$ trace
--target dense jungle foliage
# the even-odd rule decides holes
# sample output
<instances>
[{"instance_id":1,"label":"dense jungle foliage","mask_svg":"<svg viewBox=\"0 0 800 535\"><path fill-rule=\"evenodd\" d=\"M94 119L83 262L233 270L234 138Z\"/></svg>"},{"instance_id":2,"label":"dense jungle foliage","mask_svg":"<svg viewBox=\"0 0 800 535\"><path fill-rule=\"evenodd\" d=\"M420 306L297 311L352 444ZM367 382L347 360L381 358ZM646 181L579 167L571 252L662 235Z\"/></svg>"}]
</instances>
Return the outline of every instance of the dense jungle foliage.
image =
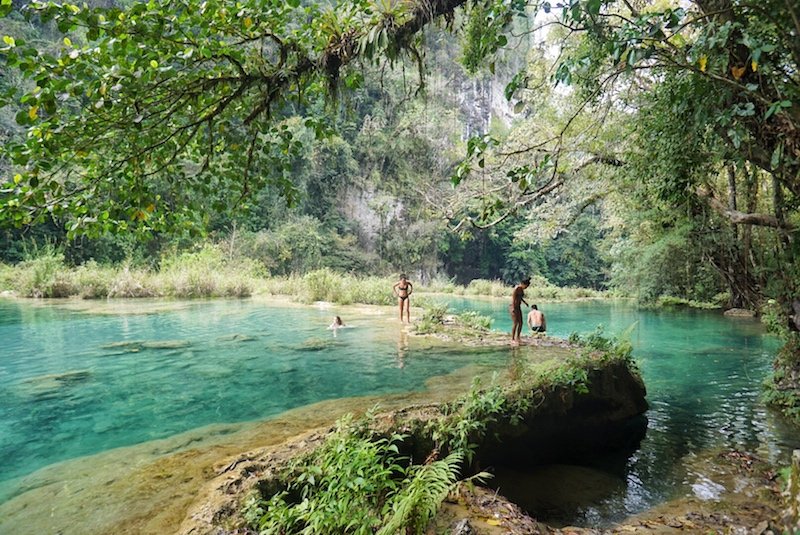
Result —
<instances>
[{"instance_id":1,"label":"dense jungle foliage","mask_svg":"<svg viewBox=\"0 0 800 535\"><path fill-rule=\"evenodd\" d=\"M524 274L538 273L557 284L618 288L647 302L665 296L758 309L773 300L776 322L791 341L798 335L798 225L800 221L800 10L792 0L694 0L684 3L667 0L385 0L309 1L233 0L64 3L0 0L1 59L0 98L2 258L15 263L46 242L62 248L69 263L130 261L157 266L162 255L191 248L200 239L227 244L230 254L258 262L269 273L286 274L321 268L364 273L413 272L420 280L443 274L463 282L478 277L512 282ZM787 350L778 367L798 366L796 351Z\"/></svg>"},{"instance_id":2,"label":"dense jungle foliage","mask_svg":"<svg viewBox=\"0 0 800 535\"><path fill-rule=\"evenodd\" d=\"M364 65L348 82L349 89L333 104L324 93L308 98L303 107L284 112L281 127L295 144L281 163L282 186L251 187L249 193L225 190L215 177L197 190L180 191L180 200L152 192L163 203L190 207L179 216L180 224L156 223L158 200L139 210L109 201L120 209L134 210L130 219L121 218L112 225L112 211L97 211L100 195L80 202L79 215L52 209L31 224L4 226L0 260L10 263L32 260L53 246L63 252L67 265L80 265L88 261L158 267L162 258L207 242L222 244L237 258L256 260L271 275L301 274L321 268L365 274L409 271L426 281L440 274L465 284L474 279L499 279L509 283L536 272L556 285L606 288L608 264L597 240L597 215L583 218L573 231L541 241L516 241L521 224L513 221L467 236L449 231L447 222L429 201L429 187L447 185L450 171L463 154L466 137L487 127L501 132L506 126L494 110L488 101L501 87L484 76L473 82L458 64L458 38L440 31L430 39L425 93L418 95L420 81L413 67ZM20 11L0 20L0 34L17 35L14 48L24 39L56 52L64 47L55 23L36 18L26 22ZM14 119L25 106L10 104L0 112L0 135L9 140L21 139L24 126ZM26 84L9 70L1 82L9 95ZM324 132L303 117L310 112L324 116ZM85 42L85 33L78 30L69 43ZM512 56L502 70L524 64ZM7 151L4 169L12 174ZM475 111L476 101L481 101L486 109ZM10 200L6 208L11 220L10 209L17 204Z\"/></svg>"}]
</instances>

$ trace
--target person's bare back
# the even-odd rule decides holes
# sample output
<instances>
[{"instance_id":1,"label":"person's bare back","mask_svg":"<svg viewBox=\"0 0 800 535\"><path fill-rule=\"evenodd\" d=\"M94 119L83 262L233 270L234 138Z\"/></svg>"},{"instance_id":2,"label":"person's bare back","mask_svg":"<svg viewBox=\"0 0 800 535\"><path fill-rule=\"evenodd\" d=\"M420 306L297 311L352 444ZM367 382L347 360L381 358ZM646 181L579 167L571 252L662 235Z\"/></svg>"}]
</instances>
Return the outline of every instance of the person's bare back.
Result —
<instances>
[{"instance_id":1,"label":"person's bare back","mask_svg":"<svg viewBox=\"0 0 800 535\"><path fill-rule=\"evenodd\" d=\"M539 310L536 304L533 304L528 314L527 321L529 327L533 333L539 332L542 333L546 331L546 322L544 314Z\"/></svg>"}]
</instances>

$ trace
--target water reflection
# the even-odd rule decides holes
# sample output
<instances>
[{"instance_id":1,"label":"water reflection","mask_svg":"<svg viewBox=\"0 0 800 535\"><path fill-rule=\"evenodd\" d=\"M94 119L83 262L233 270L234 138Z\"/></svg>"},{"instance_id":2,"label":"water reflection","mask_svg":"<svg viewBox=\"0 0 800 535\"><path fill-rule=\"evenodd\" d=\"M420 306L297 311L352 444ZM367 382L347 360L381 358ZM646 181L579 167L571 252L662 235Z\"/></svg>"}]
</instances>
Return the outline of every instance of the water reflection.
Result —
<instances>
[{"instance_id":1,"label":"water reflection","mask_svg":"<svg viewBox=\"0 0 800 535\"><path fill-rule=\"evenodd\" d=\"M447 350L429 347L380 315L349 313L358 320L358 328L341 331L335 340L323 330L331 319L332 309L274 308L247 301L165 303L159 312L146 314L126 303L122 314L85 314L53 308L0 303L0 394L0 452L4 459L0 481L24 474L57 461L169 435L215 422L233 422L262 419L317 400L420 390L426 378L448 373L469 363L489 365L511 364L512 373L521 373L521 349ZM619 333L635 323L631 338L648 390L647 435L634 453L571 460L559 465L533 467L521 474L545 489L562 479L563 511L550 498L540 506L567 523L604 525L677 495L694 494L699 475L686 467L694 456L708 448L743 448L778 463L800 439L795 428L758 404L760 382L768 371L778 342L763 334L757 322L725 319L719 313L640 311L622 303L548 303L548 332L564 338L574 331L588 333L602 323L609 334ZM510 331L506 301L451 300L453 305L493 316L496 330ZM579 499L576 480L586 482L587 495ZM117 343L130 344L114 348L105 346Z\"/></svg>"},{"instance_id":2,"label":"water reflection","mask_svg":"<svg viewBox=\"0 0 800 535\"><path fill-rule=\"evenodd\" d=\"M446 374L477 360L492 366L503 366L506 353L427 348L411 361L407 357L415 343L422 343L386 320L388 315L351 311L343 317L355 320L356 328L340 328L336 339L324 329L338 309L265 306L254 301L212 301L146 314L147 302L123 307L123 314L87 313L12 302L0 302L0 391L5 396L0 411L0 484L59 461L171 435L214 423L242 422L263 419L322 400L423 390L426 379ZM117 307L114 303L88 303L102 313Z\"/></svg>"},{"instance_id":3,"label":"water reflection","mask_svg":"<svg viewBox=\"0 0 800 535\"><path fill-rule=\"evenodd\" d=\"M399 331L397 346L397 367L401 369L405 367L405 362L409 347L408 332L405 328L401 328Z\"/></svg>"}]
</instances>

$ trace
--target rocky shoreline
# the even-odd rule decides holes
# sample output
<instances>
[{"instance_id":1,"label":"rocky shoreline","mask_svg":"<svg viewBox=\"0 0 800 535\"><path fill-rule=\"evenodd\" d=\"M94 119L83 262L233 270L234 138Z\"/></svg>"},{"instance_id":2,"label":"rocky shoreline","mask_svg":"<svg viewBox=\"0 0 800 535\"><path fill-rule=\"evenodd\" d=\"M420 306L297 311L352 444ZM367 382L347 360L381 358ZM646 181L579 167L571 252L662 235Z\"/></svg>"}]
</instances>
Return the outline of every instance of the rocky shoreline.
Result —
<instances>
[{"instance_id":1,"label":"rocky shoreline","mask_svg":"<svg viewBox=\"0 0 800 535\"><path fill-rule=\"evenodd\" d=\"M505 462L532 455L540 459L557 459L565 454L578 455L606 448L630 447L643 437L646 423L640 416L646 410L645 389L640 377L624 360L590 356L571 366L581 366L586 373L586 391L556 380L550 382L521 379L512 387L504 391L507 398L526 407L522 414L503 414L487 423L486 432L473 438L476 445L475 457L464 469L474 474L482 466L495 463L502 457ZM185 535L204 535L249 532L240 514L244 501L255 493L265 498L283 489L291 461L319 447L332 429L317 429L276 447L249 452L228 460L215 467L218 475L206 488L178 532ZM431 422L449 417L441 404L429 404L380 413L371 420L371 432L377 436L404 435L400 450L412 459L425 459L440 454L431 435ZM520 526L530 526L532 521L517 508L505 506L509 510L498 526L516 519ZM474 508L492 491L484 489L465 494L475 498L466 502Z\"/></svg>"},{"instance_id":2,"label":"rocky shoreline","mask_svg":"<svg viewBox=\"0 0 800 535\"><path fill-rule=\"evenodd\" d=\"M750 453L739 451L712 451L693 459L697 473L712 474L715 495L710 498L699 493L673 499L611 527L553 526L539 521L495 489L475 484L462 484L446 499L429 528L428 533L459 535L587 534L636 533L660 534L677 533L781 534L782 485L773 467ZM643 414L647 408L645 385L629 360L585 353L579 365L586 373L585 389L567 384L516 377L513 369L508 373L516 385L506 390L509 397L526 397L531 407L520 419L515 415L490 422L485 436L479 439L474 460L467 466L467 475L499 462L511 465L531 456L544 463L593 454L605 448L635 450L647 427ZM301 435L278 446L256 450L229 459L215 466L217 476L208 484L178 530L181 535L253 534L241 516L244 500L255 495L266 498L284 488L291 461L321 446L333 429L321 428ZM431 420L443 418L442 402L402 408L377 414L371 424L376 437L401 432L406 438L401 449L418 460L437 454L429 433ZM470 332L453 323L430 335L445 341L471 345L508 345L507 337L495 332ZM524 339L522 346L544 347L574 353L577 346L564 340L541 336Z\"/></svg>"}]
</instances>

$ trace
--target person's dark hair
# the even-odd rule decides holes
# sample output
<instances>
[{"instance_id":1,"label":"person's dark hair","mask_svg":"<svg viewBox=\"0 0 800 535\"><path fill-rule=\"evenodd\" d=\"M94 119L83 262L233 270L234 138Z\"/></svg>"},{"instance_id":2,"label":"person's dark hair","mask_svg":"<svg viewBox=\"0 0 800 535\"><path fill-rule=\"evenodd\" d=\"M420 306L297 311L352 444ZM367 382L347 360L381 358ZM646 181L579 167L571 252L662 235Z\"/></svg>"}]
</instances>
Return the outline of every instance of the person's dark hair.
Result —
<instances>
[{"instance_id":1,"label":"person's dark hair","mask_svg":"<svg viewBox=\"0 0 800 535\"><path fill-rule=\"evenodd\" d=\"M536 304L533 304L531 307L531 309L536 310L538 310L538 308Z\"/></svg>"},{"instance_id":2,"label":"person's dark hair","mask_svg":"<svg viewBox=\"0 0 800 535\"><path fill-rule=\"evenodd\" d=\"M339 315L335 316L335 323L338 325L344 325L342 320Z\"/></svg>"},{"instance_id":3,"label":"person's dark hair","mask_svg":"<svg viewBox=\"0 0 800 535\"><path fill-rule=\"evenodd\" d=\"M531 279L530 278L526 278L521 280L521 284L523 284L530 285L531 281Z\"/></svg>"},{"instance_id":4,"label":"person's dark hair","mask_svg":"<svg viewBox=\"0 0 800 535\"><path fill-rule=\"evenodd\" d=\"M407 275L404 273L403 272L400 276L401 279L407 279Z\"/></svg>"}]
</instances>

